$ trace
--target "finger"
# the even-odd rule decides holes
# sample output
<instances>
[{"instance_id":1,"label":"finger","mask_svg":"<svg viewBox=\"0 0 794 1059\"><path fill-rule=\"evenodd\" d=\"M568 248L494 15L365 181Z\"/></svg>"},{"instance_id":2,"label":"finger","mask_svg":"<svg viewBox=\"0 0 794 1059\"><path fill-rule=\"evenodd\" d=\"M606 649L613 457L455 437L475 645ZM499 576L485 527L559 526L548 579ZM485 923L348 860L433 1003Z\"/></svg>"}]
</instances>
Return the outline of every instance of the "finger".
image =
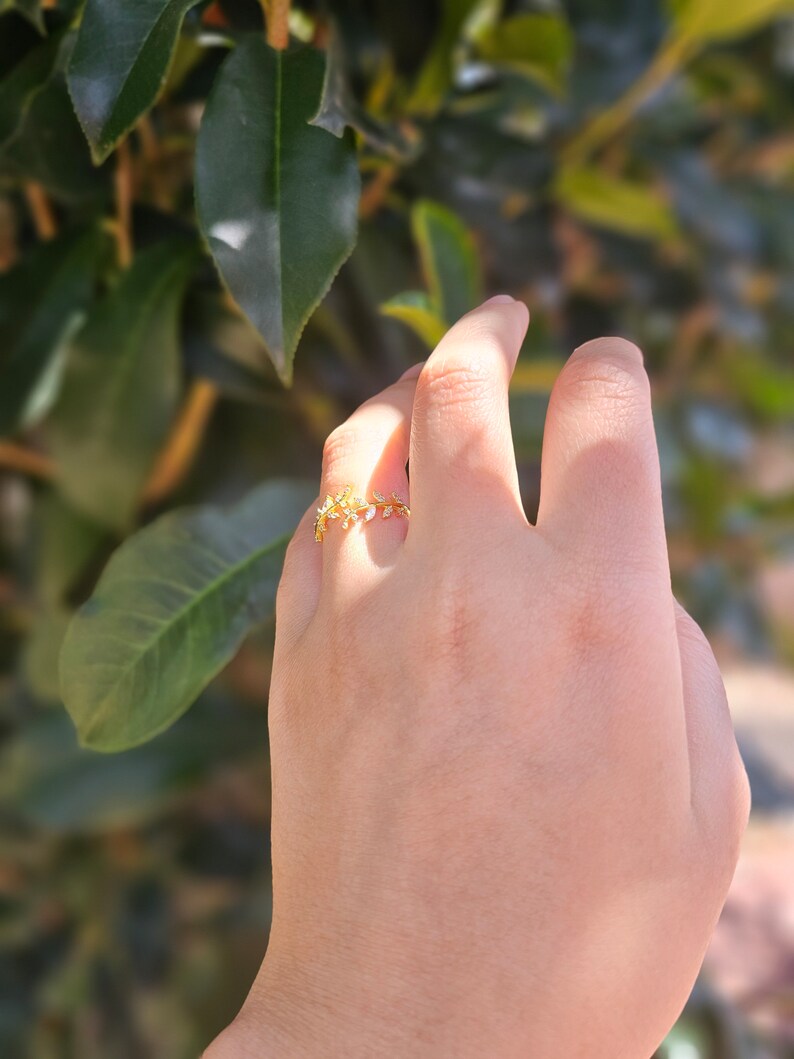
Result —
<instances>
[{"instance_id":1,"label":"finger","mask_svg":"<svg viewBox=\"0 0 794 1059\"><path fill-rule=\"evenodd\" d=\"M527 307L507 296L497 296L463 317L446 334L427 361L419 377L414 404L410 449L412 512L412 534L421 533L423 524L434 529L441 523L445 536L472 518L481 519L486 509L490 518L500 507L523 518L508 409L508 385L529 320ZM449 517L435 518L438 511Z\"/></svg>"},{"instance_id":2,"label":"finger","mask_svg":"<svg viewBox=\"0 0 794 1059\"><path fill-rule=\"evenodd\" d=\"M720 841L727 835L739 835L744 830L749 810L749 787L734 735L728 703L719 669L707 639L698 625L676 601L676 624L681 664L691 777L691 794L693 809L705 832Z\"/></svg>"},{"instance_id":3,"label":"finger","mask_svg":"<svg viewBox=\"0 0 794 1059\"><path fill-rule=\"evenodd\" d=\"M393 492L408 504L408 483L406 470L411 414L417 375L421 366L417 366L404 374L397 382L363 404L327 438L323 453L322 496L336 496L348 485L352 487L353 496L369 502L376 490L388 499ZM387 565L393 558L407 531L406 519L395 515L384 519L384 511L380 508L369 523L362 518L348 521L347 529L343 517L328 521L323 541L323 582L331 582L362 573L362 563L367 561L377 566Z\"/></svg>"},{"instance_id":4,"label":"finger","mask_svg":"<svg viewBox=\"0 0 794 1059\"><path fill-rule=\"evenodd\" d=\"M624 574L632 560L651 570L669 585L669 577L663 519L659 463L651 411L650 388L639 349L621 338L604 338L586 343L575 351L559 375L552 392L544 432L541 473L541 492L537 526L571 547L587 572L618 571Z\"/></svg>"},{"instance_id":5,"label":"finger","mask_svg":"<svg viewBox=\"0 0 794 1059\"><path fill-rule=\"evenodd\" d=\"M291 641L297 639L308 624L317 607L321 583L322 561L322 552L314 540L313 529L318 500L303 515L287 548L281 577L276 598L276 628L279 638Z\"/></svg>"}]
</instances>

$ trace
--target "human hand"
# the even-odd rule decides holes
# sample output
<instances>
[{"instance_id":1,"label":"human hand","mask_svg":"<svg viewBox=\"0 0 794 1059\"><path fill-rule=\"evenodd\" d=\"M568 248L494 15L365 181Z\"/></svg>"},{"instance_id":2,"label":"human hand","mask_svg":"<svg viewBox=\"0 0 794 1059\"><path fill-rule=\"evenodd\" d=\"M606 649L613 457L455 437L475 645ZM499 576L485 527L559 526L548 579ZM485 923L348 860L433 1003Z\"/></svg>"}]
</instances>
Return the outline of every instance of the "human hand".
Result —
<instances>
[{"instance_id":1,"label":"human hand","mask_svg":"<svg viewBox=\"0 0 794 1059\"><path fill-rule=\"evenodd\" d=\"M239 1017L207 1053L213 1057L509 1057L647 1059L671 1026L689 993L731 879L750 800L719 673L705 637L672 597L648 382L638 350L621 339L601 339L577 349L556 381L546 420L538 525L529 525L522 510L508 416L508 383L528 321L524 305L497 297L453 326L427 362L358 409L326 442L321 496L352 482L355 491L410 494L411 519L380 519L345 531L334 521L322 545L313 542L311 509L290 544L278 597L276 647L270 701L274 918L266 960Z\"/></svg>"}]
</instances>

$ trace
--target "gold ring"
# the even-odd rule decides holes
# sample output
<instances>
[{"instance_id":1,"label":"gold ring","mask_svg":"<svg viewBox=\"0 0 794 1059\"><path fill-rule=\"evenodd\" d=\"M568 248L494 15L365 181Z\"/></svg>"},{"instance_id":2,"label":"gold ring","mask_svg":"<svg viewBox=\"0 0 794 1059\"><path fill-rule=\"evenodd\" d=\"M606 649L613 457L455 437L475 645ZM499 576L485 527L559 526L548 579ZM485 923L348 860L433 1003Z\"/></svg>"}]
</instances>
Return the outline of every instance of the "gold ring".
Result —
<instances>
[{"instance_id":1,"label":"gold ring","mask_svg":"<svg viewBox=\"0 0 794 1059\"><path fill-rule=\"evenodd\" d=\"M317 517L314 524L315 541L322 542L329 520L340 519L343 530L360 521L367 522L372 520L380 509L382 518L387 519L393 516L410 518L410 509L396 493L391 493L391 498L387 499L383 494L373 490L372 495L374 499L371 503L360 497L352 496L352 486L348 485L334 496L326 495L323 505L317 509Z\"/></svg>"}]
</instances>

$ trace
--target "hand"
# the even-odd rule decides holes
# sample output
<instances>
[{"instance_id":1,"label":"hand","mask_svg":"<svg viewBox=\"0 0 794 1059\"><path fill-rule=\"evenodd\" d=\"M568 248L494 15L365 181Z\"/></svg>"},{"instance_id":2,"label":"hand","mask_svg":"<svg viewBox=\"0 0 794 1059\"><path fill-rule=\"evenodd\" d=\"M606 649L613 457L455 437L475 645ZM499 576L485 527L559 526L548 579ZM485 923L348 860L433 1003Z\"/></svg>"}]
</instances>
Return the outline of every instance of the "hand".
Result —
<instances>
[{"instance_id":1,"label":"hand","mask_svg":"<svg viewBox=\"0 0 794 1059\"><path fill-rule=\"evenodd\" d=\"M448 333L426 363L362 406L327 439L321 496L344 487L410 496L411 519L378 520L346 530L333 521L321 546L312 539L312 508L290 544L278 598L276 646L270 704L273 799L274 918L267 956L242 1013L208 1053L212 1056L364 1057L648 1059L688 997L731 879L750 800L719 673L705 637L672 597L648 382L638 349L620 338L593 341L575 351L554 386L545 431L538 525L528 525L520 499L508 415L508 383L529 318L524 305L500 296L467 315Z\"/></svg>"}]
</instances>

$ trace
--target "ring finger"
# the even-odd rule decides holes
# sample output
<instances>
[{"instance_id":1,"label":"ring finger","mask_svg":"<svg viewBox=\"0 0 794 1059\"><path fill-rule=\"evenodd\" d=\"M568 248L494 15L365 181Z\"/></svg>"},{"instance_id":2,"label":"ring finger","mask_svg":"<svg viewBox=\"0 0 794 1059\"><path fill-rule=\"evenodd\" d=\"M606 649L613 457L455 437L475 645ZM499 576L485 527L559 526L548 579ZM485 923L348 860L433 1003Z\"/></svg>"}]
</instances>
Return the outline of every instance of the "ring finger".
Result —
<instances>
[{"instance_id":1,"label":"ring finger","mask_svg":"<svg viewBox=\"0 0 794 1059\"><path fill-rule=\"evenodd\" d=\"M411 417L416 380L422 365L417 365L404 374L397 382L363 404L343 423L330 434L324 448L320 498L336 497L349 485L353 495L372 505L374 489L388 499L393 493L409 504L406 467L409 445ZM336 509L337 518L328 518L323 539L323 584L336 584L354 574L359 581L363 565L382 567L391 564L407 532L407 519L396 516L396 509L385 519L382 506L369 518L348 519Z\"/></svg>"}]
</instances>

